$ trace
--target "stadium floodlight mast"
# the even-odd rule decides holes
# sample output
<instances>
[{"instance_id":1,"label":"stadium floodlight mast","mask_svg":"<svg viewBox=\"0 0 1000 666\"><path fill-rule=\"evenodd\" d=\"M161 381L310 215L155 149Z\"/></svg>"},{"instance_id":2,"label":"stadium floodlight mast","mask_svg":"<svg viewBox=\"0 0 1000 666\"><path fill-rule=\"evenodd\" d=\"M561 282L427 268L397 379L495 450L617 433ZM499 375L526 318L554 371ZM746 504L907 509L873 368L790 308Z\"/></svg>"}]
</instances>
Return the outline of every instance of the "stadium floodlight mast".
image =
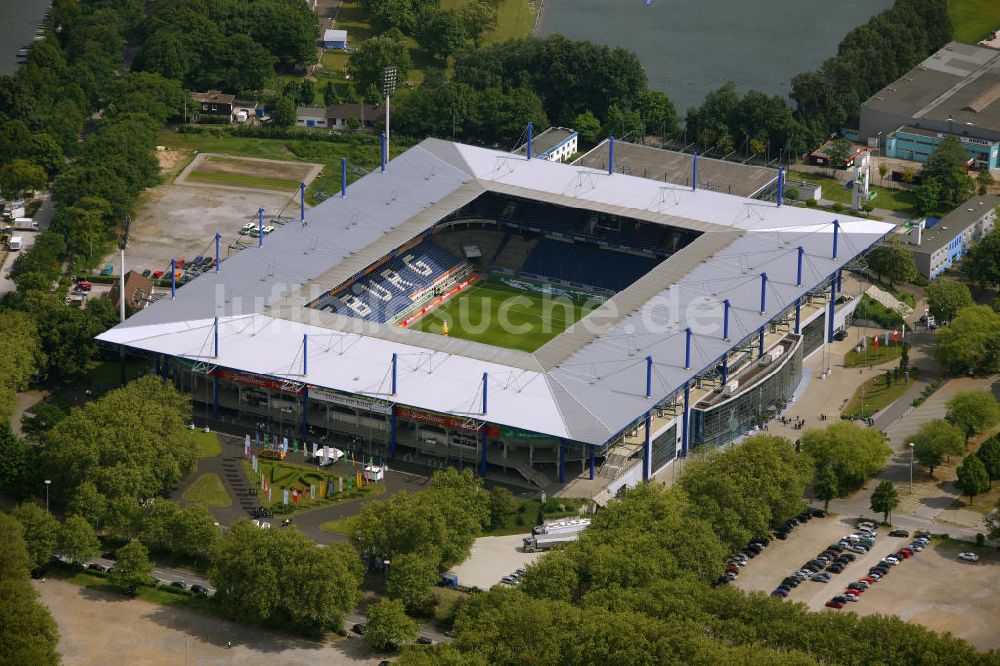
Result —
<instances>
[{"instance_id":1,"label":"stadium floodlight mast","mask_svg":"<svg viewBox=\"0 0 1000 666\"><path fill-rule=\"evenodd\" d=\"M397 73L398 71L396 66L388 66L383 71L382 87L381 91L385 99L385 123L386 151L388 155L389 138L390 134L389 128L390 120L390 98L395 90L397 82Z\"/></svg>"}]
</instances>

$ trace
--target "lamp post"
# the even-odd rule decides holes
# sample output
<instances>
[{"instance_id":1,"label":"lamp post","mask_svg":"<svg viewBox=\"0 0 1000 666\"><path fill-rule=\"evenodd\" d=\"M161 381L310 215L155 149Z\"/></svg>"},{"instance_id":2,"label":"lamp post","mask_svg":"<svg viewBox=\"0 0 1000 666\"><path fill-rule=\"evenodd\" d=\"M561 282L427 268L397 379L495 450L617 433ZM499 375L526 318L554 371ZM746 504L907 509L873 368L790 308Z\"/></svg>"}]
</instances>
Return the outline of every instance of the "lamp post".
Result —
<instances>
[{"instance_id":1,"label":"lamp post","mask_svg":"<svg viewBox=\"0 0 1000 666\"><path fill-rule=\"evenodd\" d=\"M386 154L388 160L389 149L390 127L390 99L396 87L397 79L397 69L395 66L385 67L383 74L382 87L381 91L385 99L385 125L386 147Z\"/></svg>"},{"instance_id":2,"label":"lamp post","mask_svg":"<svg viewBox=\"0 0 1000 666\"><path fill-rule=\"evenodd\" d=\"M50 479L46 479L44 482L46 489L46 511L50 513L49 506L49 488L52 483Z\"/></svg>"},{"instance_id":3,"label":"lamp post","mask_svg":"<svg viewBox=\"0 0 1000 666\"><path fill-rule=\"evenodd\" d=\"M910 459L910 470L909 468L910 476L909 484L910 486L910 495L913 491L913 465L915 444L911 441L908 445L911 454Z\"/></svg>"}]
</instances>

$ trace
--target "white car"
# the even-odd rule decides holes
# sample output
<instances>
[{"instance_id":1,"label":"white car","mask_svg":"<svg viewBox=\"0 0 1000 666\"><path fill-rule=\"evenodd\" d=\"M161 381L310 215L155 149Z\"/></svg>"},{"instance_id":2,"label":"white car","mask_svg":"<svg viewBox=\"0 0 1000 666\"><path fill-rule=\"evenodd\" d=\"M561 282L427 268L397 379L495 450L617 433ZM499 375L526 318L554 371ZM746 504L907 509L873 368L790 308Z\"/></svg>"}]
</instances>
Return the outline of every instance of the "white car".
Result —
<instances>
[{"instance_id":1,"label":"white car","mask_svg":"<svg viewBox=\"0 0 1000 666\"><path fill-rule=\"evenodd\" d=\"M249 223L244 224L240 231L240 234L245 235L250 233L253 229L257 228L258 224L251 222L247 222Z\"/></svg>"},{"instance_id":2,"label":"white car","mask_svg":"<svg viewBox=\"0 0 1000 666\"><path fill-rule=\"evenodd\" d=\"M970 552L963 552L958 555L959 559L970 562L978 562L980 558L977 554Z\"/></svg>"},{"instance_id":3,"label":"white car","mask_svg":"<svg viewBox=\"0 0 1000 666\"><path fill-rule=\"evenodd\" d=\"M867 529L871 531L875 530L877 526L873 523L869 521L862 521L857 524L858 529Z\"/></svg>"},{"instance_id":4,"label":"white car","mask_svg":"<svg viewBox=\"0 0 1000 666\"><path fill-rule=\"evenodd\" d=\"M888 556L881 561L892 566L899 564L899 559L893 556Z\"/></svg>"}]
</instances>

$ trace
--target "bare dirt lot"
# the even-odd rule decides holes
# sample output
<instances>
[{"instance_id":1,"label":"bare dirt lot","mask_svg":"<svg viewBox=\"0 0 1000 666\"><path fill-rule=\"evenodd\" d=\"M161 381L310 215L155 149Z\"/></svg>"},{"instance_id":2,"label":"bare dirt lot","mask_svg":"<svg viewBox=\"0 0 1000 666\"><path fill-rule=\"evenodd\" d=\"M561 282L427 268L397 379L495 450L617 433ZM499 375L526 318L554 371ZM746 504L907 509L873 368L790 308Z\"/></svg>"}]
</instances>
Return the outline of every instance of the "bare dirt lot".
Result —
<instances>
[{"instance_id":1,"label":"bare dirt lot","mask_svg":"<svg viewBox=\"0 0 1000 666\"><path fill-rule=\"evenodd\" d=\"M266 178L288 179L296 182L305 181L318 165L307 164L296 162L266 160L218 155L200 154L191 165L198 171L207 172L230 173L236 175L252 176Z\"/></svg>"},{"instance_id":2,"label":"bare dirt lot","mask_svg":"<svg viewBox=\"0 0 1000 666\"><path fill-rule=\"evenodd\" d=\"M259 208L264 208L266 218L284 211L287 216L298 217L298 192L201 182L185 183L185 176L200 164L225 170L236 169L238 178L264 178L242 170L255 170L293 183L303 181L308 184L323 166L297 162L216 156L204 153L197 156L173 183L166 183L146 191L141 197L130 228L130 237L126 259L126 270L169 270L170 258L191 260L197 255L214 255L214 238L217 231L222 235L221 255L225 258L227 245L237 237L240 227L256 215ZM176 161L163 157L164 178L169 178L171 169L177 166ZM106 257L104 263L111 263L118 270L118 256L116 252ZM220 157L220 162L205 162L208 157Z\"/></svg>"},{"instance_id":3,"label":"bare dirt lot","mask_svg":"<svg viewBox=\"0 0 1000 666\"><path fill-rule=\"evenodd\" d=\"M66 665L115 665L119 664L168 665L188 664L293 665L313 666L317 664L376 664L383 658L372 654L361 640L353 638L320 643L274 633L187 610L171 608L79 586L50 578L46 583L34 582L42 601L50 610L58 625L60 636L58 648ZM226 641L232 641L232 648L227 648Z\"/></svg>"},{"instance_id":4,"label":"bare dirt lot","mask_svg":"<svg viewBox=\"0 0 1000 666\"><path fill-rule=\"evenodd\" d=\"M892 568L889 575L863 594L858 602L832 612L855 612L861 615L877 613L894 614L905 620L919 623L935 631L949 632L984 650L1000 647L1000 634L996 627L996 618L1000 617L1000 560L995 551L934 539L926 549ZM786 541L776 540L742 570L736 584L743 589L770 593L781 581L842 536L853 531L854 518L833 517L815 519L796 528ZM867 554L860 556L828 584L806 581L790 592L788 600L806 603L812 611L822 611L829 598L841 593L848 584L866 575L869 568L884 557L909 544L909 539L887 537L890 528L880 527L875 547ZM982 560L974 564L957 560L957 554L966 550L978 551Z\"/></svg>"},{"instance_id":5,"label":"bare dirt lot","mask_svg":"<svg viewBox=\"0 0 1000 666\"><path fill-rule=\"evenodd\" d=\"M525 553L518 549L523 545L523 538L528 534L477 538L474 543L471 554L467 560L451 570L458 575L459 585L475 587L485 590L500 582L501 578L512 573L517 569L541 557L544 553Z\"/></svg>"}]
</instances>

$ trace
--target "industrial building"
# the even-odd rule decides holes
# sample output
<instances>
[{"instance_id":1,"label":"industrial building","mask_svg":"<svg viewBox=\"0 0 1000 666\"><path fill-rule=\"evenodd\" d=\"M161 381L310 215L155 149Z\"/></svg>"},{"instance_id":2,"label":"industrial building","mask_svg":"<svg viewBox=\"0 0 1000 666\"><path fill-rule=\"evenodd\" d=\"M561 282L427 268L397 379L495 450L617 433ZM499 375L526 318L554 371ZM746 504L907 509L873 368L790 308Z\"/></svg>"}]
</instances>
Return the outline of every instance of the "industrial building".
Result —
<instances>
[{"instance_id":1,"label":"industrial building","mask_svg":"<svg viewBox=\"0 0 1000 666\"><path fill-rule=\"evenodd\" d=\"M1000 196L973 196L963 204L942 218L929 218L914 225L907 233L918 272L927 279L933 279L941 273L956 264L973 245L978 242L992 230L996 221L996 210L1000 203Z\"/></svg>"},{"instance_id":2,"label":"industrial building","mask_svg":"<svg viewBox=\"0 0 1000 666\"><path fill-rule=\"evenodd\" d=\"M551 127L536 136L529 138L534 158L560 162L564 162L577 153L578 149L578 133L573 129L558 127ZM527 141L513 152L518 155L527 155L529 142ZM533 130L529 124L529 133Z\"/></svg>"},{"instance_id":3,"label":"industrial building","mask_svg":"<svg viewBox=\"0 0 1000 666\"><path fill-rule=\"evenodd\" d=\"M329 198L255 243L223 256L226 245L217 242L218 265L98 337L104 343L150 359L157 371L191 394L196 420L252 430L258 426L305 441L333 444L375 459L472 466L486 476L553 493L571 482L575 493L607 493L652 478L681 456L734 441L784 409L801 378L803 358L823 348L845 324L856 302L840 293L840 273L893 231L893 224L757 200L704 188L689 155L690 186L620 173L615 144L609 140L604 168L565 164L429 138ZM546 293L582 289L636 265L630 283L589 290L601 294L600 305L531 353L407 328L407 315L461 288L472 274L490 274ZM766 187L763 174L743 191Z\"/></svg>"},{"instance_id":4,"label":"industrial building","mask_svg":"<svg viewBox=\"0 0 1000 666\"><path fill-rule=\"evenodd\" d=\"M976 168L996 168L1000 133L1000 50L952 41L899 79L876 93L862 104L860 112L860 137L870 141L885 142L886 155L891 150L899 157L920 161L946 135L958 136L976 162Z\"/></svg>"}]
</instances>

